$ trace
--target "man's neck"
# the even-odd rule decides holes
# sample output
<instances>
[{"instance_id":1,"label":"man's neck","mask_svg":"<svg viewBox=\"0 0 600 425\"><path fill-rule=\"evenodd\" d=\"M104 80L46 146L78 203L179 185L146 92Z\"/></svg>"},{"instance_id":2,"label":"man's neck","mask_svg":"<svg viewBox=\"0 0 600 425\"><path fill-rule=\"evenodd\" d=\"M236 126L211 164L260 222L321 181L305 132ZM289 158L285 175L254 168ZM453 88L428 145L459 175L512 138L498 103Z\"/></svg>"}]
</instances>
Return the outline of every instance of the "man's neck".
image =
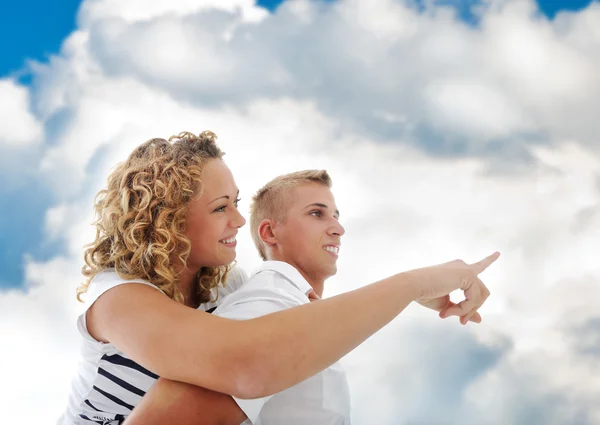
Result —
<instances>
[{"instance_id":1,"label":"man's neck","mask_svg":"<svg viewBox=\"0 0 600 425\"><path fill-rule=\"evenodd\" d=\"M269 261L279 261L284 262L292 266L300 273L313 289L316 294L321 298L323 293L324 287L324 279L320 279L316 277L312 276L299 267L291 261L286 261L285 259L277 258L268 258Z\"/></svg>"},{"instance_id":2,"label":"man's neck","mask_svg":"<svg viewBox=\"0 0 600 425\"><path fill-rule=\"evenodd\" d=\"M309 284L313 287L314 292L320 297L318 298L322 298L322 296L324 288L324 281L322 281L318 283L311 283L309 280Z\"/></svg>"}]
</instances>

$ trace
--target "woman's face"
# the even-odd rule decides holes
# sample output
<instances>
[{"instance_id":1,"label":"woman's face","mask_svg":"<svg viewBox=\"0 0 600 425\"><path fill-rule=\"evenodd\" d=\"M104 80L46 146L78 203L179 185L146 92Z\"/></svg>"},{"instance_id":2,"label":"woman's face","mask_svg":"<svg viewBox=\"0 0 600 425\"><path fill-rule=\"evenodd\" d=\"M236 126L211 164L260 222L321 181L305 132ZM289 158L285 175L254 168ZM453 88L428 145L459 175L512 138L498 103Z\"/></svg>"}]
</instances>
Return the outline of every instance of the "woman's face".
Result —
<instances>
[{"instance_id":1,"label":"woman's face","mask_svg":"<svg viewBox=\"0 0 600 425\"><path fill-rule=\"evenodd\" d=\"M230 170L221 159L211 159L204 165L202 175L203 191L200 197L193 198L188 205L187 228L186 235L191 243L191 251L188 261L188 268L196 270L204 266L213 267L225 265L230 263L236 258L236 235L238 231L246 222L237 209L239 191Z\"/></svg>"}]
</instances>

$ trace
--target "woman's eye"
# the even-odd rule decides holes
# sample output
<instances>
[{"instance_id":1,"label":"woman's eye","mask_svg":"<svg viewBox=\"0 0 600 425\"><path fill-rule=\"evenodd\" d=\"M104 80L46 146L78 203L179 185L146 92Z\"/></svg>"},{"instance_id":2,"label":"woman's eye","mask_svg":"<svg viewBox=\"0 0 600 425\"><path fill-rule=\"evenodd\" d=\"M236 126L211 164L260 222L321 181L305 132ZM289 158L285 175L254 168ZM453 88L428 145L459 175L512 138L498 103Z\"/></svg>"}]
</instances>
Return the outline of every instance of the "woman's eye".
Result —
<instances>
[{"instance_id":1,"label":"woman's eye","mask_svg":"<svg viewBox=\"0 0 600 425\"><path fill-rule=\"evenodd\" d=\"M322 215L321 212L322 211L316 210L315 211L311 211L310 214L311 215L315 216L316 217L320 217Z\"/></svg>"},{"instance_id":2,"label":"woman's eye","mask_svg":"<svg viewBox=\"0 0 600 425\"><path fill-rule=\"evenodd\" d=\"M234 201L234 205L237 209L238 205L238 204L241 200L241 198L239 198Z\"/></svg>"},{"instance_id":3,"label":"woman's eye","mask_svg":"<svg viewBox=\"0 0 600 425\"><path fill-rule=\"evenodd\" d=\"M226 206L224 205L214 210L214 212L223 212L225 210Z\"/></svg>"}]
</instances>

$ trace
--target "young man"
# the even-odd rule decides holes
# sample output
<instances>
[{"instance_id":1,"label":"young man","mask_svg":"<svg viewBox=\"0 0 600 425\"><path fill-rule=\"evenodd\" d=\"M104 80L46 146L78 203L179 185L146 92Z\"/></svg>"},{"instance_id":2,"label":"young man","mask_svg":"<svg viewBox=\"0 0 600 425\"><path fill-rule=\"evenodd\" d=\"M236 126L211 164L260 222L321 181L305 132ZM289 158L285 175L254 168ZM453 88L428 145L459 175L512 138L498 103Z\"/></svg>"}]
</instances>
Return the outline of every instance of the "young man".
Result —
<instances>
[{"instance_id":1,"label":"young man","mask_svg":"<svg viewBox=\"0 0 600 425\"><path fill-rule=\"evenodd\" d=\"M245 320L308 303L322 297L325 281L337 272L336 264L344 230L339 221L339 214L331 189L331 180L326 171L302 171L277 177L260 190L253 199L250 219L252 236L261 257L265 261L244 286L223 300L214 313L227 318ZM236 400L253 424L265 425L350 424L350 397L345 373L337 363L299 384L270 397L254 400Z\"/></svg>"},{"instance_id":2,"label":"young man","mask_svg":"<svg viewBox=\"0 0 600 425\"><path fill-rule=\"evenodd\" d=\"M261 257L265 262L240 289L221 300L213 314L233 319L245 320L315 301L322 296L325 280L337 272L336 264L344 229L339 222L339 214L331 189L331 179L325 170L310 170L279 176L260 189L253 198L250 221L252 237ZM179 382L160 380L145 396L124 424L129 425L175 423L180 424L267 425L350 424L350 399L346 375L336 362L331 367L296 385L272 396L253 400L242 400ZM440 311L452 304L444 297L427 306ZM480 321L477 313L471 320Z\"/></svg>"}]
</instances>

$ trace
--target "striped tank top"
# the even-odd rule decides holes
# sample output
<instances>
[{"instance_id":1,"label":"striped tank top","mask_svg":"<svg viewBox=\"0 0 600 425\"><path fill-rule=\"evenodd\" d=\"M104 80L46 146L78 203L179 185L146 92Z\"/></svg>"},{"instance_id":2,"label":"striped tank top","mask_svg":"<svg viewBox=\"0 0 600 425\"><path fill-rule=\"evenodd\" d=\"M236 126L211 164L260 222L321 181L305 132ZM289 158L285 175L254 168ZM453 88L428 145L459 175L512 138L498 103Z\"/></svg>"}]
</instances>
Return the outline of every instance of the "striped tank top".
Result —
<instances>
[{"instance_id":1,"label":"striped tank top","mask_svg":"<svg viewBox=\"0 0 600 425\"><path fill-rule=\"evenodd\" d=\"M106 291L119 285L131 282L145 284L160 289L145 280L123 280L112 270L105 270L93 279L86 294L86 309L78 318L77 323L78 330L82 338L80 362L77 372L72 381L67 409L59 419L56 425L79 425L84 424L121 425L144 395L158 379L157 375L138 364L116 348L113 344L100 342L94 339L87 331L85 315L88 308ZM212 312L225 296L239 288L247 279L245 272L236 265L229 272L227 282L224 288L220 286L213 290L213 296L219 295L216 303L205 303L198 308L203 311Z\"/></svg>"}]
</instances>

